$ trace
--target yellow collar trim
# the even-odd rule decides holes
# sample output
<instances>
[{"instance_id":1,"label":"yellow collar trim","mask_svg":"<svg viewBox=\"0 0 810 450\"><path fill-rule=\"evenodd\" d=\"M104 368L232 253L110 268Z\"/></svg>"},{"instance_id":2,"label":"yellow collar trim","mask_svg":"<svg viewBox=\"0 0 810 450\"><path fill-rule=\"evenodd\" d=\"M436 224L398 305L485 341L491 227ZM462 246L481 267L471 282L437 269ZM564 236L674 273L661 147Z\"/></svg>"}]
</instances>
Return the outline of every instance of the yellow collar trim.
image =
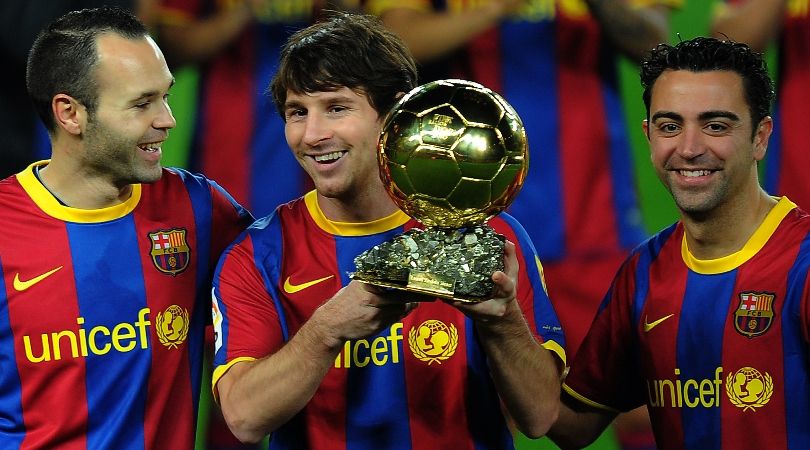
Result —
<instances>
[{"instance_id":1,"label":"yellow collar trim","mask_svg":"<svg viewBox=\"0 0 810 450\"><path fill-rule=\"evenodd\" d=\"M338 222L328 219L318 205L316 191L313 190L304 195L305 204L311 216L318 226L328 233L341 236L362 236L375 234L387 231L405 224L411 218L403 212L399 210L388 216L374 221L360 223Z\"/></svg>"},{"instance_id":2,"label":"yellow collar trim","mask_svg":"<svg viewBox=\"0 0 810 450\"><path fill-rule=\"evenodd\" d=\"M50 216L63 221L79 223L96 223L109 221L123 217L136 208L142 195L142 186L138 184L133 184L132 195L125 202L110 207L92 210L81 209L65 206L59 203L34 175L34 166L45 167L50 161L44 160L33 163L17 175L17 179L25 191L41 210Z\"/></svg>"},{"instance_id":3,"label":"yellow collar trim","mask_svg":"<svg viewBox=\"0 0 810 450\"><path fill-rule=\"evenodd\" d=\"M703 260L698 259L692 255L688 248L685 232L682 239L681 250L683 261L692 270L701 274L717 274L734 270L749 260L761 250L784 218L796 205L786 197L782 196L774 207L766 216L764 220L746 243L743 248L732 254L717 259Z\"/></svg>"}]
</instances>

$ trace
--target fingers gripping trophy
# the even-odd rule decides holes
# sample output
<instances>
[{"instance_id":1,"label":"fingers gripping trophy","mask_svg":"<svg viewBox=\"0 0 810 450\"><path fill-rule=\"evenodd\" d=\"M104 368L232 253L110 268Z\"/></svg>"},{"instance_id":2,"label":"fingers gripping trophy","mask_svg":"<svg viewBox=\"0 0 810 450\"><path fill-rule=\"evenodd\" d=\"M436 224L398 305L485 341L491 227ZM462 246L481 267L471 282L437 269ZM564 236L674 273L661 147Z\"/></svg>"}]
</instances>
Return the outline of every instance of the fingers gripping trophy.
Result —
<instances>
[{"instance_id":1,"label":"fingers gripping trophy","mask_svg":"<svg viewBox=\"0 0 810 450\"><path fill-rule=\"evenodd\" d=\"M465 302L477 302L489 299L495 286L490 276L497 270L503 270L504 238L485 223L505 209L519 192L528 170L528 150L526 134L521 120L513 108L497 93L477 83L463 80L448 79L436 81L417 87L400 99L385 119L378 146L378 160L382 178L388 192L400 209L424 225L424 229L412 229L359 255L355 260L357 270L351 277L371 284Z\"/></svg>"}]
</instances>

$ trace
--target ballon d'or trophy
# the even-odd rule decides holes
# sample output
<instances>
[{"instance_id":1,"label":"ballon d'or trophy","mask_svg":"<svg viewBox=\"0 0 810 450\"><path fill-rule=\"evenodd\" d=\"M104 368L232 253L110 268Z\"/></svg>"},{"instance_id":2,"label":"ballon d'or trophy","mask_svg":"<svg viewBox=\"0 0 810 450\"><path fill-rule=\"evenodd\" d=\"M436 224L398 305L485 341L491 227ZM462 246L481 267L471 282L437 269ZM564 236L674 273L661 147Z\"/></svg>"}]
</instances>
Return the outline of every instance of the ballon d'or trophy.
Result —
<instances>
[{"instance_id":1,"label":"ballon d'or trophy","mask_svg":"<svg viewBox=\"0 0 810 450\"><path fill-rule=\"evenodd\" d=\"M476 303L490 298L495 287L491 277L496 270L503 270L504 238L485 223L508 206L521 188L528 169L527 139L522 122L515 111L500 95L481 85L470 81L449 79L436 81L417 87L400 99L385 119L378 146L378 159L382 179L388 192L400 209L424 225L425 229L414 228L364 252L355 259L356 271L351 277L370 284L420 293L442 298Z\"/></svg>"}]
</instances>

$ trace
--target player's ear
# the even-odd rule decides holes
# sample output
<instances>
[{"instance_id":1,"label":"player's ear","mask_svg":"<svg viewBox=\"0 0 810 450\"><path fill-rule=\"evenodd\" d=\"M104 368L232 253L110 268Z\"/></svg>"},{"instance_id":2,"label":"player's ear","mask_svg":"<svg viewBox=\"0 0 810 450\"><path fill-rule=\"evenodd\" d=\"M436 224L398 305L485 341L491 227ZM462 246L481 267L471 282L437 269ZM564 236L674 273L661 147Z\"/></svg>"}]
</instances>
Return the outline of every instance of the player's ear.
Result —
<instances>
[{"instance_id":1,"label":"player's ear","mask_svg":"<svg viewBox=\"0 0 810 450\"><path fill-rule=\"evenodd\" d=\"M70 95L60 93L54 96L51 105L55 120L56 125L72 135L80 135L86 121L86 107Z\"/></svg>"},{"instance_id":2,"label":"player's ear","mask_svg":"<svg viewBox=\"0 0 810 450\"><path fill-rule=\"evenodd\" d=\"M768 142L773 130L773 119L769 116L764 117L758 125L753 139L754 147L754 156L757 161L761 161L765 156L767 150Z\"/></svg>"}]
</instances>

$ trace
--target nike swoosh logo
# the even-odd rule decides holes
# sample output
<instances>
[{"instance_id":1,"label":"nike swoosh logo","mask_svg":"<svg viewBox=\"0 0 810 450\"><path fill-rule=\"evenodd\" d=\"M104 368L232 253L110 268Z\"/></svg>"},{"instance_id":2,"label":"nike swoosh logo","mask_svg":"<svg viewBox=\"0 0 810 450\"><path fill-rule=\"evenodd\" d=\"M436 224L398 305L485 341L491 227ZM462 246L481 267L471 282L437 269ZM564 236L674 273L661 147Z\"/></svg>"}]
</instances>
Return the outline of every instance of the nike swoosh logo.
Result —
<instances>
[{"instance_id":1,"label":"nike swoosh logo","mask_svg":"<svg viewBox=\"0 0 810 450\"><path fill-rule=\"evenodd\" d=\"M645 316L644 331L645 333L648 332L658 325L665 321L666 320L672 317L675 314L670 314L668 315L663 317L650 323L647 323L647 316Z\"/></svg>"},{"instance_id":2,"label":"nike swoosh logo","mask_svg":"<svg viewBox=\"0 0 810 450\"><path fill-rule=\"evenodd\" d=\"M21 280L18 273L16 273L13 281L13 285L14 289L20 292L24 291L30 288L56 272L64 267L63 266L59 266L47 272L28 280Z\"/></svg>"},{"instance_id":3,"label":"nike swoosh logo","mask_svg":"<svg viewBox=\"0 0 810 450\"><path fill-rule=\"evenodd\" d=\"M300 284L292 284L288 276L284 283L283 288L286 293L291 294L301 291L319 283L325 281L334 277L334 275L330 275L325 277L314 280Z\"/></svg>"}]
</instances>

